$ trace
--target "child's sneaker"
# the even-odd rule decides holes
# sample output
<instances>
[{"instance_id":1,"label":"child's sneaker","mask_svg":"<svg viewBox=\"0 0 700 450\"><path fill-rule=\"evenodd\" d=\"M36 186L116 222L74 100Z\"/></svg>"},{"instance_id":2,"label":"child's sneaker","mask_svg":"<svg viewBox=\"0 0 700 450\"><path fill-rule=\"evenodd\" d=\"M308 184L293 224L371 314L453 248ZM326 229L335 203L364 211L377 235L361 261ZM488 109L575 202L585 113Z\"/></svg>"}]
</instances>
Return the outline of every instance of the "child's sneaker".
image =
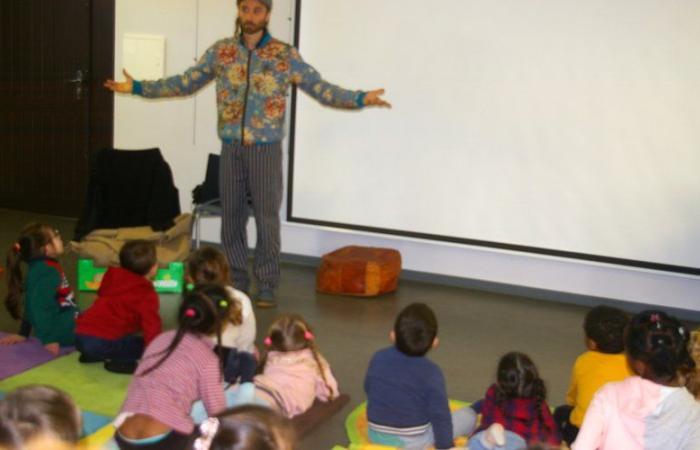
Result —
<instances>
[{"instance_id":1,"label":"child's sneaker","mask_svg":"<svg viewBox=\"0 0 700 450\"><path fill-rule=\"evenodd\" d=\"M121 361L109 360L104 363L104 367L107 371L115 373L124 374L133 374L136 370L138 365L138 361Z\"/></svg>"},{"instance_id":2,"label":"child's sneaker","mask_svg":"<svg viewBox=\"0 0 700 450\"><path fill-rule=\"evenodd\" d=\"M481 437L482 444L489 449L493 449L496 447L503 447L505 444L505 431L503 426L498 423L494 423L485 431Z\"/></svg>"},{"instance_id":3,"label":"child's sneaker","mask_svg":"<svg viewBox=\"0 0 700 450\"><path fill-rule=\"evenodd\" d=\"M89 356L81 353L79 357L79 362L85 364L102 362L105 360L102 358L98 358Z\"/></svg>"}]
</instances>

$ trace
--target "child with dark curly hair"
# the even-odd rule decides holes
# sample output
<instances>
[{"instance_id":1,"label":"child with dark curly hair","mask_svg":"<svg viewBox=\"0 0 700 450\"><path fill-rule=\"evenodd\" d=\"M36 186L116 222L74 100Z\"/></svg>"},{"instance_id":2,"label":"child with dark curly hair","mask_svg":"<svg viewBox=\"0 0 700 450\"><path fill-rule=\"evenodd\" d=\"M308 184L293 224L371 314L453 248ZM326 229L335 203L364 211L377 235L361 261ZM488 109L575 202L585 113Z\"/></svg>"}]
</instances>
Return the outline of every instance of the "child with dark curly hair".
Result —
<instances>
[{"instance_id":1,"label":"child with dark curly hair","mask_svg":"<svg viewBox=\"0 0 700 450\"><path fill-rule=\"evenodd\" d=\"M585 339L587 350L577 358L573 366L570 385L566 397L566 404L556 408L554 415L558 428L563 440L569 445L575 440L589 404L597 390L608 382L620 381L632 375L627 363L624 353L624 332L629 319L625 312L616 308L605 306L597 306L589 311L586 316L584 322Z\"/></svg>"},{"instance_id":2,"label":"child with dark curly hair","mask_svg":"<svg viewBox=\"0 0 700 450\"><path fill-rule=\"evenodd\" d=\"M542 443L558 447L561 441L553 418L546 400L547 393L544 381L540 378L537 368L529 356L519 352L510 352L503 356L498 365L496 383L490 386L482 403L481 410L482 417L480 426L469 442L469 450L493 449L518 450L526 448L527 444Z\"/></svg>"}]
</instances>

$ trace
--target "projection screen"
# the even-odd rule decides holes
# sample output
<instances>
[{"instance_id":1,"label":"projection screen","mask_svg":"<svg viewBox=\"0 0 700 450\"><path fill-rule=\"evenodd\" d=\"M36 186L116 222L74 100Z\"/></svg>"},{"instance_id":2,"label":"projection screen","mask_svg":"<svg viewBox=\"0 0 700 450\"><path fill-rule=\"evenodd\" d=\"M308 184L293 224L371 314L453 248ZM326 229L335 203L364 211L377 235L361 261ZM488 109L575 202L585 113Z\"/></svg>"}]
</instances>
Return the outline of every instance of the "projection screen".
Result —
<instances>
[{"instance_id":1,"label":"projection screen","mask_svg":"<svg viewBox=\"0 0 700 450\"><path fill-rule=\"evenodd\" d=\"M293 97L287 220L592 260L700 275L700 3L696 0L458 0L297 0L296 39L301 55L330 82L352 89L384 88L393 109L338 110L324 107L300 90Z\"/></svg>"}]
</instances>

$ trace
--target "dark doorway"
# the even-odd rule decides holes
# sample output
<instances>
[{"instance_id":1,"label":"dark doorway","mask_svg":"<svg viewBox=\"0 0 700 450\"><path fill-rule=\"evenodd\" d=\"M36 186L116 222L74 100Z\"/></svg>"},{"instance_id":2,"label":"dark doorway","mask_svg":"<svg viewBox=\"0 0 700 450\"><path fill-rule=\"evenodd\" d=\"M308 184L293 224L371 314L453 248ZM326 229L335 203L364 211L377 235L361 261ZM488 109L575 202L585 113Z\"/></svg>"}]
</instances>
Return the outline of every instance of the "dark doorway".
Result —
<instances>
[{"instance_id":1,"label":"dark doorway","mask_svg":"<svg viewBox=\"0 0 700 450\"><path fill-rule=\"evenodd\" d=\"M114 0L0 0L0 207L77 217L82 207L87 180L89 156L98 149L112 145L113 99L111 93L101 87L103 81L113 76L114 46Z\"/></svg>"}]
</instances>

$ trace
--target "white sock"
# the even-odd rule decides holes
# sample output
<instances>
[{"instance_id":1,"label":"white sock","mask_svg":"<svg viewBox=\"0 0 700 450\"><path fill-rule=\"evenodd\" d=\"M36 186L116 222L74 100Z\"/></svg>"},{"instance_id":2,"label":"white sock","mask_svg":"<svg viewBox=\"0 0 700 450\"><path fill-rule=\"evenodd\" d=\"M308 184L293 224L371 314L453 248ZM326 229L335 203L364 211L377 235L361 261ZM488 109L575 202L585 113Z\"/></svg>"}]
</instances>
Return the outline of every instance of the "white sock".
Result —
<instances>
[{"instance_id":1,"label":"white sock","mask_svg":"<svg viewBox=\"0 0 700 450\"><path fill-rule=\"evenodd\" d=\"M498 423L494 423L483 433L481 434L480 439L481 442L486 448L491 449L495 448L496 446L501 447L505 445L505 431L503 426Z\"/></svg>"}]
</instances>

